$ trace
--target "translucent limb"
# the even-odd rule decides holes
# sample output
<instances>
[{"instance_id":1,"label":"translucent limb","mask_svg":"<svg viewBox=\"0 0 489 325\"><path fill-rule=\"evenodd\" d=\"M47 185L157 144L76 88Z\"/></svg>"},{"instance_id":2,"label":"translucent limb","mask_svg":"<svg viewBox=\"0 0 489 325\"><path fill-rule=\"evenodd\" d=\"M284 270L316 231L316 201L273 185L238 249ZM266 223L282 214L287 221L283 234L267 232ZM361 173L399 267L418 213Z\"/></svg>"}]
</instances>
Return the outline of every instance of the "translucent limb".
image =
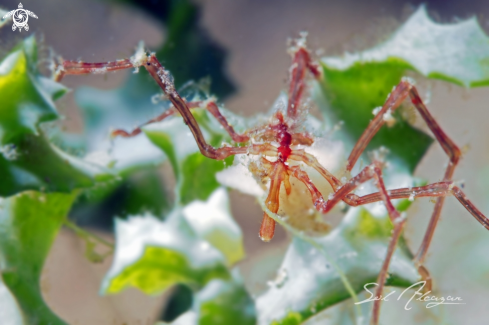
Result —
<instances>
[{"instance_id":1,"label":"translucent limb","mask_svg":"<svg viewBox=\"0 0 489 325\"><path fill-rule=\"evenodd\" d=\"M266 199L265 204L269 210L273 213L277 213L279 208L279 203L280 189L281 185L285 178L287 174L287 167L279 159L273 164L271 172L269 176L271 181L270 186L269 193ZM259 233L261 239L266 242L270 241L273 237L275 228L275 221L264 212L262 221Z\"/></svg>"},{"instance_id":2,"label":"translucent limb","mask_svg":"<svg viewBox=\"0 0 489 325\"><path fill-rule=\"evenodd\" d=\"M308 176L307 173L302 170L301 170L299 166L294 166L289 168L291 172L292 177L293 176L304 184L308 190L310 192L313 205L317 208L321 207L324 202L324 199L322 195L318 189L317 189Z\"/></svg>"},{"instance_id":3,"label":"translucent limb","mask_svg":"<svg viewBox=\"0 0 489 325\"><path fill-rule=\"evenodd\" d=\"M319 163L315 157L301 149L299 150L292 150L288 158L290 160L302 162L318 171L329 183L333 189L335 191L343 185L337 178L321 165Z\"/></svg>"},{"instance_id":4,"label":"translucent limb","mask_svg":"<svg viewBox=\"0 0 489 325\"><path fill-rule=\"evenodd\" d=\"M171 107L171 108L164 112L158 116L148 121L137 127L130 132L128 132L122 129L117 129L111 132L111 136L114 137L120 136L123 137L133 137L141 133L142 131L142 127L149 124L161 121L165 119L170 116L174 115L179 112L173 107Z\"/></svg>"}]
</instances>

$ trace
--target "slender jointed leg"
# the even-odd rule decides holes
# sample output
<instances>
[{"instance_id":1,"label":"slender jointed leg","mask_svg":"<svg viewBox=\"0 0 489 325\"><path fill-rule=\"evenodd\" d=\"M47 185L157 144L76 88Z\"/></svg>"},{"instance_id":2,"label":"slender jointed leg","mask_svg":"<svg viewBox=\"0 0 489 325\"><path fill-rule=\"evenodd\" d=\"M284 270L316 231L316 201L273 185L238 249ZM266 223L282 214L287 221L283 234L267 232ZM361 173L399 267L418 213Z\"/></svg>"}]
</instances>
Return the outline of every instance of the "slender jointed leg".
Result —
<instances>
[{"instance_id":1,"label":"slender jointed leg","mask_svg":"<svg viewBox=\"0 0 489 325\"><path fill-rule=\"evenodd\" d=\"M191 110L195 108L204 108L208 110L216 119L223 127L231 137L233 141L240 143L243 142L247 142L250 136L238 134L221 113L217 105L214 101L194 101L192 102L187 102L187 107ZM172 115L178 114L178 112L172 105L168 110L164 112L160 115L148 121L136 128L129 132L121 129L117 129L112 132L112 136L132 137L137 135L142 132L142 127L149 124L161 121Z\"/></svg>"},{"instance_id":2,"label":"slender jointed leg","mask_svg":"<svg viewBox=\"0 0 489 325\"><path fill-rule=\"evenodd\" d=\"M384 114L394 111L409 95L411 101L427 124L437 140L440 144L450 160L446 169L443 180L448 182L452 180L454 170L461 156L461 151L449 137L444 132L427 109L420 97L415 87L408 80L402 80L390 95L382 108L371 122L356 144L348 159L347 166L347 170L351 171L356 162L372 138L384 123ZM446 195L440 195L437 199L433 213L430 220L429 225L420 248L415 259L419 266L423 263L437 224ZM459 188L452 188L451 194L456 196L459 201L467 208L476 219L484 225L487 225L487 218L469 201L465 197Z\"/></svg>"},{"instance_id":3,"label":"slender jointed leg","mask_svg":"<svg viewBox=\"0 0 489 325\"><path fill-rule=\"evenodd\" d=\"M387 249L387 253L378 276L377 281L378 287L377 287L375 296L381 297L387 276L390 263L405 222L405 218L401 217L393 205L390 199L382 178L381 170L377 165L373 169L377 187L378 187L382 198L394 227L390 241ZM371 322L372 325L377 325L379 320L381 303L381 300L375 300L373 306Z\"/></svg>"},{"instance_id":4,"label":"slender jointed leg","mask_svg":"<svg viewBox=\"0 0 489 325\"><path fill-rule=\"evenodd\" d=\"M269 193L266 199L265 204L269 210L273 213L277 214L279 207L279 202L280 190L282 182L289 184L287 168L283 162L279 160L275 162L270 164L269 168L270 172L269 176L271 181L270 186ZM265 212L264 212L262 221L259 233L261 239L266 242L270 241L273 237L275 228L275 221Z\"/></svg>"},{"instance_id":5,"label":"slender jointed leg","mask_svg":"<svg viewBox=\"0 0 489 325\"><path fill-rule=\"evenodd\" d=\"M190 129L202 154L207 157L212 159L221 160L227 158L228 156L247 152L246 147L231 147L215 148L207 143L197 122L193 116L187 103L176 91L171 77L168 71L163 67L154 54L138 53L130 59L119 60L111 62L94 63L90 63L70 61L64 61L56 67L55 76L55 80L60 81L65 75L94 74L99 74L107 72L132 68L137 68L144 66L149 73L157 83L171 102L174 108L182 117L185 123ZM217 117L220 123L225 122L225 127L228 132L232 129L215 107L211 105L209 109L212 114ZM156 120L165 118L165 115L160 115ZM235 134L233 129L234 136L242 137ZM172 112L167 114L174 114Z\"/></svg>"},{"instance_id":6,"label":"slender jointed leg","mask_svg":"<svg viewBox=\"0 0 489 325\"><path fill-rule=\"evenodd\" d=\"M339 180L330 172L321 165L314 156L308 153L301 149L292 150L290 155L288 159L290 160L302 162L309 166L313 168L323 176L329 183L334 191L343 185L340 180Z\"/></svg>"},{"instance_id":7,"label":"slender jointed leg","mask_svg":"<svg viewBox=\"0 0 489 325\"><path fill-rule=\"evenodd\" d=\"M389 190L389 195L391 199L401 199L406 198L411 199L423 197L438 197L455 196L457 199L472 215L478 221L487 229L489 230L489 218L485 217L475 206L470 200L468 200L462 190L451 181L444 181L418 187L404 188ZM353 194L347 196L349 200L348 205L356 206L381 201L382 199L380 192L374 193L359 197Z\"/></svg>"},{"instance_id":8,"label":"slender jointed leg","mask_svg":"<svg viewBox=\"0 0 489 325\"><path fill-rule=\"evenodd\" d=\"M379 189L378 196L384 202L390 218L394 226L391 239L390 239L386 255L377 280L378 286L376 290L376 296L381 296L387 276L389 265L391 260L404 225L405 221L400 215L391 202L382 178L381 167L379 163L375 162L371 165L366 167L357 175L351 179L339 189L325 202L321 194L310 180L305 172L301 170L299 166L290 167L291 175L295 177L303 183L304 183L311 194L314 206L321 212L326 213L332 209L339 201L343 200L350 205L349 199L346 199L351 192L362 183L366 182L373 178L375 179L376 185ZM376 299L373 309L371 323L377 325L379 317L381 301ZM430 277L426 271L426 277Z\"/></svg>"},{"instance_id":9,"label":"slender jointed leg","mask_svg":"<svg viewBox=\"0 0 489 325\"><path fill-rule=\"evenodd\" d=\"M295 50L294 54L293 63L290 69L290 73L289 96L287 108L287 116L292 119L295 120L299 112L300 101L306 85L305 79L306 71L309 70L313 74L316 79L320 79L321 73L319 67L313 62L307 49L302 44Z\"/></svg>"}]
</instances>

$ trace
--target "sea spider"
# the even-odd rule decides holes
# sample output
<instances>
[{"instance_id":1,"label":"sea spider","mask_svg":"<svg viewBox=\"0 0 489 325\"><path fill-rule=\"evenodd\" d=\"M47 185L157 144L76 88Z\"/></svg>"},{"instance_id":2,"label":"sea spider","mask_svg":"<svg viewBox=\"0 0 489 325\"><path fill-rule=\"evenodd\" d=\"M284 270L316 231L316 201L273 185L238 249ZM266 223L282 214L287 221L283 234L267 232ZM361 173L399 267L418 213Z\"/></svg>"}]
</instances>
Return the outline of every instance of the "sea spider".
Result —
<instances>
[{"instance_id":1,"label":"sea spider","mask_svg":"<svg viewBox=\"0 0 489 325\"><path fill-rule=\"evenodd\" d=\"M316 80L321 80L322 74L320 67L313 61L305 44L305 38L296 41L291 53L293 60L290 70L290 80L286 112L277 111L274 116L274 121L263 127L250 130L242 134L238 134L222 114L214 101L187 102L176 92L171 75L157 59L154 53L149 54L140 48L132 58L108 62L94 63L59 60L55 67L54 78L58 81L66 75L89 74L144 67L159 85L172 104L171 108L145 124L163 120L167 117L179 113L190 129L202 154L211 159L222 160L232 155L245 154L260 156L258 164L250 164L250 169L257 177L270 180L269 191L265 203L270 212L276 213L279 209L279 198L282 183L288 196L292 190L289 178L293 177L304 184L310 193L313 205L319 212L326 213L341 201L351 206L357 206L380 201L384 202L393 225L393 230L385 258L377 280L376 296L381 296L391 259L405 222L393 205L391 199L430 197L437 197L433 213L420 248L415 258L415 262L421 275L426 279L430 279L429 274L423 265L446 196L454 196L485 228L489 229L489 221L466 197L460 188L456 186L452 180L452 176L461 156L461 150L444 132L429 112L421 99L415 86L407 79L403 79L393 90L382 107L376 114L355 145L347 160L346 171L350 172L372 138L388 120L387 118L408 96L449 158L449 162L442 181L423 186L386 190L382 175L383 163L374 160L372 164L364 168L356 175L345 181L341 181L321 165L314 156L296 146L312 146L315 137L306 132L300 132L301 114L300 104L306 85L306 74L308 70ZM191 108L204 107L214 116L236 143L245 143L241 146L214 148L206 142L201 130L191 112ZM307 173L301 169L300 162L315 169L331 186L333 192L326 201L321 193L311 181ZM259 234L264 241L270 241L274 235L275 221L264 212ZM362 197L352 193L361 184L372 179L379 191ZM114 130L113 136L131 137L141 133L141 127L132 131ZM374 302L371 324L379 324L380 299Z\"/></svg>"}]
</instances>

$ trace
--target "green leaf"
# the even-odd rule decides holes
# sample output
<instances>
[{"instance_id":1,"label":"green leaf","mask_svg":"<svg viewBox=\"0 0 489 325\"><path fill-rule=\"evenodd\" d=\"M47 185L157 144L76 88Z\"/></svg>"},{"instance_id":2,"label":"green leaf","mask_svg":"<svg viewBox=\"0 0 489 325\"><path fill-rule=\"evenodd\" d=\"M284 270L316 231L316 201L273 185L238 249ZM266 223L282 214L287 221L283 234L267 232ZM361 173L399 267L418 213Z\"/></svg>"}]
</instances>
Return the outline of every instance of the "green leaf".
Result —
<instances>
[{"instance_id":1,"label":"green leaf","mask_svg":"<svg viewBox=\"0 0 489 325\"><path fill-rule=\"evenodd\" d=\"M343 272L355 293L363 291L364 285L376 281L380 269L385 256L392 229L392 225L387 216L375 217L363 208L351 208L340 225L329 234L323 237L295 237L286 254L276 279L268 291L257 299L257 309L259 317L259 324L289 325L300 324L305 320L328 307L351 297L338 271ZM412 261L412 255L408 249L404 240L400 240L390 264L389 273L386 285L406 287L420 280L417 269Z\"/></svg>"},{"instance_id":2,"label":"green leaf","mask_svg":"<svg viewBox=\"0 0 489 325\"><path fill-rule=\"evenodd\" d=\"M177 182L177 201L184 205L196 200L206 200L214 190L220 186L215 177L215 174L226 166L232 164L234 157L232 156L222 161L214 160L206 157L201 154L193 137L188 128L180 117L174 117L159 123L155 123L143 128L144 132L151 141L165 152L172 165ZM210 118L205 110L201 109L197 109L192 112L204 130L204 134L212 145L220 145L226 135L214 119Z\"/></svg>"},{"instance_id":3,"label":"green leaf","mask_svg":"<svg viewBox=\"0 0 489 325\"><path fill-rule=\"evenodd\" d=\"M193 309L198 316L198 325L226 325L230 324L237 325L256 325L256 314L254 302L246 290L242 281L237 272L233 272L233 280L223 280L217 279L210 282L200 291L195 296Z\"/></svg>"},{"instance_id":4,"label":"green leaf","mask_svg":"<svg viewBox=\"0 0 489 325\"><path fill-rule=\"evenodd\" d=\"M346 70L352 68L355 64L382 63L391 62L399 67L412 69L427 77L445 80L467 87L481 86L489 84L489 39L479 24L476 17L453 24L439 24L430 19L423 4L387 41L363 52L345 55L341 58L323 58L323 62L329 69Z\"/></svg>"},{"instance_id":5,"label":"green leaf","mask_svg":"<svg viewBox=\"0 0 489 325\"><path fill-rule=\"evenodd\" d=\"M113 264L103 281L101 292L106 294L117 293L129 286L133 286L148 294L159 294L171 286L178 283L187 285L193 288L201 288L213 278L229 278L229 273L225 266L225 260L221 253L207 242L198 238L181 215L181 211L177 209L163 222L149 215L116 221L116 250Z\"/></svg>"},{"instance_id":6,"label":"green leaf","mask_svg":"<svg viewBox=\"0 0 489 325\"><path fill-rule=\"evenodd\" d=\"M102 168L68 155L50 143L39 128L39 123L55 120L58 116L53 101L67 91L63 86L41 76L36 68L37 62L37 49L34 37L29 37L21 43L4 58L0 64L0 94L3 102L0 108L0 170L3 176L3 180L0 185L0 195L7 196L29 189L53 191L71 192L75 188L92 186L96 181L105 181L114 177Z\"/></svg>"},{"instance_id":7,"label":"green leaf","mask_svg":"<svg viewBox=\"0 0 489 325\"><path fill-rule=\"evenodd\" d=\"M149 213L162 219L171 209L171 203L166 192L157 169L148 167L143 170L127 170L119 175L122 177L112 182L104 183L89 189L85 189L78 198L70 212L70 219L75 220L77 224L84 226L96 226L104 228L110 231L113 229L113 217L125 218L131 215L137 215Z\"/></svg>"},{"instance_id":8,"label":"green leaf","mask_svg":"<svg viewBox=\"0 0 489 325\"><path fill-rule=\"evenodd\" d=\"M408 70L413 70L428 78L444 80L467 87L481 86L489 84L489 39L478 24L476 18L455 24L443 25L434 22L428 17L425 6L421 6L387 41L363 52L345 55L341 57L325 57L321 61L325 77L320 84L318 95L322 110L329 120L334 122L343 121L342 133L352 144L358 139L373 117L373 109L384 104L387 96ZM388 148L393 156L399 158L406 167L413 171L433 140L429 136L414 128L397 113L395 117L398 122L391 128L383 126L367 148L371 150L383 145Z\"/></svg>"},{"instance_id":9,"label":"green leaf","mask_svg":"<svg viewBox=\"0 0 489 325\"><path fill-rule=\"evenodd\" d=\"M50 310L43 300L40 287L40 275L45 259L56 236L77 193L66 194L54 193L24 192L1 202L0 215L0 268L4 284L15 298L28 324L66 324ZM1 324L9 320L0 319Z\"/></svg>"},{"instance_id":10,"label":"green leaf","mask_svg":"<svg viewBox=\"0 0 489 325\"><path fill-rule=\"evenodd\" d=\"M21 43L2 60L0 64L0 92L2 99L2 104L0 108L0 144L5 145L11 143L26 134L37 135L38 131L37 126L42 122L55 120L58 116L54 105L53 100L66 91L66 89L50 80L43 77L36 72L37 54L35 39L31 36Z\"/></svg>"},{"instance_id":11,"label":"green leaf","mask_svg":"<svg viewBox=\"0 0 489 325\"><path fill-rule=\"evenodd\" d=\"M329 121L344 121L340 133L350 144L350 148L358 140L374 116L372 112L374 108L383 105L392 88L400 82L405 70L391 62L381 64L375 63L363 64L359 63L347 70L330 69L324 65L324 79L321 85L321 95L326 97L320 101L327 101L327 105L320 105ZM389 149L391 155L390 160L396 159L408 169L413 172L417 164L421 159L433 141L431 137L411 126L408 122L401 118L399 113L395 111L396 124L390 128L386 126L382 127L369 144L366 150L372 150L383 146Z\"/></svg>"},{"instance_id":12,"label":"green leaf","mask_svg":"<svg viewBox=\"0 0 489 325\"><path fill-rule=\"evenodd\" d=\"M226 325L230 324L237 325L252 325L256 324L256 312L254 302L246 290L242 280L236 269L232 271L233 279L226 280L216 279L209 282L202 290L195 294L194 301L192 309L181 315L176 319L170 323L160 322L155 325L163 325L167 324L176 325Z\"/></svg>"},{"instance_id":13,"label":"green leaf","mask_svg":"<svg viewBox=\"0 0 489 325\"><path fill-rule=\"evenodd\" d=\"M218 188L209 198L206 202L199 201L195 201L186 206L183 210L183 214L189 225L200 237L207 241L220 251L226 258L228 265L231 265L244 258L243 235L240 228L231 216L228 192L223 188Z\"/></svg>"},{"instance_id":14,"label":"green leaf","mask_svg":"<svg viewBox=\"0 0 489 325\"><path fill-rule=\"evenodd\" d=\"M0 169L2 172L3 180L0 184L0 196L6 196L30 189L37 189L49 191L69 192L76 188L87 187L91 187L97 182L102 182L111 180L115 177L106 170L101 167L68 155L48 142L44 135L25 134L25 135L18 137L16 141L11 144L2 147L2 154L0 157Z\"/></svg>"}]
</instances>

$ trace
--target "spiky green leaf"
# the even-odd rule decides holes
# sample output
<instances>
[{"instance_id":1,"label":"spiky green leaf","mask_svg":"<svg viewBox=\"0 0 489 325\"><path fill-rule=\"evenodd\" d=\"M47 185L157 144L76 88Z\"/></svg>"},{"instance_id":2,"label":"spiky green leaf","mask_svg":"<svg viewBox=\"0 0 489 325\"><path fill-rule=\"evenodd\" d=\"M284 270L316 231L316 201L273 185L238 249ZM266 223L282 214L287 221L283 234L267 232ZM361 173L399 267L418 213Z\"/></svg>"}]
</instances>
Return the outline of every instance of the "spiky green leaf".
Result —
<instances>
[{"instance_id":1,"label":"spiky green leaf","mask_svg":"<svg viewBox=\"0 0 489 325\"><path fill-rule=\"evenodd\" d=\"M40 282L41 270L53 242L68 212L77 193L65 194L55 193L25 192L1 201L0 214L0 269L4 284L14 298L16 303L19 307L27 324L66 324L51 311L42 298ZM7 294L3 294L1 299L0 306L8 303L3 301ZM0 323L8 323L9 319L0 319ZM7 315L0 313L0 317L7 317Z\"/></svg>"}]
</instances>

